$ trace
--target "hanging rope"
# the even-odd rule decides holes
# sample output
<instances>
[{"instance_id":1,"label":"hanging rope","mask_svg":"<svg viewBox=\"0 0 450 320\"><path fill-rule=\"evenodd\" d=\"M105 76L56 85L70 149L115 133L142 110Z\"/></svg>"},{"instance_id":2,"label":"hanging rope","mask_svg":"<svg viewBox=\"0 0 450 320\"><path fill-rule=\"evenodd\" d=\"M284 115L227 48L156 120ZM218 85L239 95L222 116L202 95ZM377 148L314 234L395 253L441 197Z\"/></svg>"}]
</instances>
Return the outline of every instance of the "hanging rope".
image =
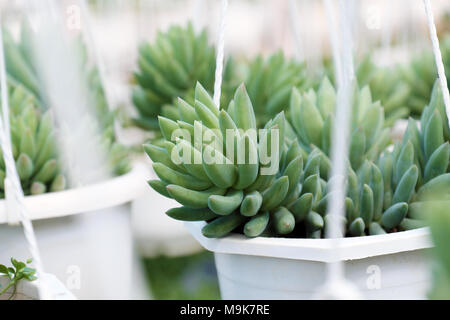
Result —
<instances>
[{"instance_id":1,"label":"hanging rope","mask_svg":"<svg viewBox=\"0 0 450 320\"><path fill-rule=\"evenodd\" d=\"M223 72L224 50L225 38L226 20L226 16L228 4L228 0L221 0L220 25L219 29L219 33L217 45L216 68L215 72L214 93L213 100L218 109L220 106L221 87L222 81Z\"/></svg>"},{"instance_id":2,"label":"hanging rope","mask_svg":"<svg viewBox=\"0 0 450 320\"><path fill-rule=\"evenodd\" d=\"M446 79L444 66L440 49L435 25L430 0L423 0L424 5L427 18L427 22L433 49L437 70L444 101L447 117L450 126L450 99L449 90L447 84L447 79Z\"/></svg>"},{"instance_id":3,"label":"hanging rope","mask_svg":"<svg viewBox=\"0 0 450 320\"><path fill-rule=\"evenodd\" d=\"M88 47L91 49L94 56L95 65L97 66L101 84L103 88L104 92L105 99L109 110L112 111L114 110L113 103L114 100L112 96L114 91L110 89L110 86L108 85L106 67L103 59L97 46L95 40L94 42L93 30L91 22L91 17L85 0L79 0L79 4L81 9L81 13L85 27L82 28L85 37L87 42ZM114 132L117 139L120 139L120 135L119 135L121 127L119 122L116 117L114 121Z\"/></svg>"},{"instance_id":4,"label":"hanging rope","mask_svg":"<svg viewBox=\"0 0 450 320\"><path fill-rule=\"evenodd\" d=\"M5 59L4 54L3 35L0 30L0 81L1 91L2 113L2 119L0 119L0 146L2 151L6 170L5 187L5 193L8 216L11 221L20 220L22 224L29 251L33 259L33 263L36 270L36 275L40 280L38 287L40 298L44 300L50 298L49 296L44 278L44 271L33 227L24 204L24 195L13 156L10 136L9 115L9 106ZM0 16L0 26L2 25Z\"/></svg>"},{"instance_id":5,"label":"hanging rope","mask_svg":"<svg viewBox=\"0 0 450 320\"><path fill-rule=\"evenodd\" d=\"M339 217L344 216L344 202L346 189L345 182L348 174L347 169L347 159L349 151L349 145L348 141L350 124L351 102L351 87L353 79L353 60L352 60L350 27L347 13L349 13L346 6L341 0L340 4L341 18L341 40L335 33L336 45L340 48L339 55L336 59L340 61L341 70L338 70L337 85L338 90L336 112L336 124L333 129L331 157L332 167L332 175L330 181L330 192L331 198L329 204L329 214L335 217L334 222L328 225L327 232L327 237L332 238L338 238L342 236L342 226L337 222ZM346 44L341 47L340 43Z\"/></svg>"},{"instance_id":6,"label":"hanging rope","mask_svg":"<svg viewBox=\"0 0 450 320\"><path fill-rule=\"evenodd\" d=\"M344 233L343 225L340 221L345 215L346 182L348 174L347 162L349 151L349 140L351 105L351 90L354 80L353 54L352 51L353 46L352 42L351 19L349 15L350 11L347 1L342 0L339 2L340 20L340 38L338 35L338 28L335 26L330 29L333 42L333 47L334 61L339 62L335 66L338 92L337 97L336 115L335 124L340 124L333 127L331 155L331 168L330 188L329 193L331 196L328 206L328 214L331 219L332 223L327 224L326 233L326 237L333 239L332 243L333 261L327 264L327 281L317 297L317 298L336 299L354 299L359 298L358 292L353 284L345 279L343 262L340 259L339 251L340 241ZM327 7L328 15L332 15L331 5L328 1L324 1ZM334 19L329 22L335 23Z\"/></svg>"},{"instance_id":7,"label":"hanging rope","mask_svg":"<svg viewBox=\"0 0 450 320\"><path fill-rule=\"evenodd\" d=\"M323 0L323 4L325 8L326 17L328 22L328 29L330 36L330 40L331 44L332 54L334 69L334 73L335 83L339 83L342 82L342 78L341 71L342 70L341 63L339 56L340 49L339 46L338 34L337 33L338 27L334 13L334 9L332 4L330 0Z\"/></svg>"},{"instance_id":8,"label":"hanging rope","mask_svg":"<svg viewBox=\"0 0 450 320\"><path fill-rule=\"evenodd\" d=\"M91 49L94 56L95 63L98 69L99 77L105 93L105 98L107 102L108 106L110 110L112 109L111 96L112 92L107 85L106 76L106 68L102 57L98 49L94 40L92 24L91 23L91 17L88 8L86 4L86 0L78 0L80 6L81 12L81 16L85 27L82 28L85 37L87 42L88 47Z\"/></svg>"}]
</instances>

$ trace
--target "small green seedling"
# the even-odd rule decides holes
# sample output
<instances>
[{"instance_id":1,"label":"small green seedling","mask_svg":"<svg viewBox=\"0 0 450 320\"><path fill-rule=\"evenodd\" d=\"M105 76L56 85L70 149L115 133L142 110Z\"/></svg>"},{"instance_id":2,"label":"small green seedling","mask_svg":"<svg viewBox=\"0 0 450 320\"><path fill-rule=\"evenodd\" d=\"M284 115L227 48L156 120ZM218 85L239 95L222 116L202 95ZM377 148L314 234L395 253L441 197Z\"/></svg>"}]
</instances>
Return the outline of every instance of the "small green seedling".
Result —
<instances>
[{"instance_id":1,"label":"small green seedling","mask_svg":"<svg viewBox=\"0 0 450 320\"><path fill-rule=\"evenodd\" d=\"M8 277L10 281L4 288L0 288L0 295L6 293L9 288L13 287L13 291L11 295L8 299L11 300L15 295L18 283L23 279L29 281L33 281L37 279L35 275L36 271L35 269L28 266L32 261L32 259L28 259L25 263L17 260L11 257L11 262L14 267L7 267L4 265L0 264L0 276L2 275Z\"/></svg>"}]
</instances>

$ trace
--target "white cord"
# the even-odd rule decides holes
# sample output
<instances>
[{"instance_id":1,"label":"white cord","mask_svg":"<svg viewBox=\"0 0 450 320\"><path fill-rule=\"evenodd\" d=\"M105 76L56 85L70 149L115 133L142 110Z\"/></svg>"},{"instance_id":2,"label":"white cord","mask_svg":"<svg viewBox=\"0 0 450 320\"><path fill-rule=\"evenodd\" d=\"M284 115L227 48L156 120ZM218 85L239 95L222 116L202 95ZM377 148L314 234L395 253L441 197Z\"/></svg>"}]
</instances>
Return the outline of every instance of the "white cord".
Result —
<instances>
[{"instance_id":1,"label":"white cord","mask_svg":"<svg viewBox=\"0 0 450 320\"><path fill-rule=\"evenodd\" d=\"M86 0L78 0L80 6L81 12L82 21L86 27L82 27L82 30L87 42L88 47L91 49L98 69L100 80L105 92L105 96L109 108L112 109L111 96L112 91L107 89L106 72L106 68L103 60L94 40L92 24L91 23L91 17L86 4Z\"/></svg>"},{"instance_id":2,"label":"white cord","mask_svg":"<svg viewBox=\"0 0 450 320\"><path fill-rule=\"evenodd\" d=\"M105 64L103 59L97 46L95 40L94 42L93 30L91 22L91 18L88 7L85 0L79 0L79 4L81 9L81 13L85 27L82 27L82 30L87 42L88 47L90 47L94 56L95 63L98 69L101 84L103 88L106 102L110 111L114 111L113 102L114 100L112 96L114 91L110 89L110 87L107 81L107 74ZM114 131L117 140L121 140L121 135L119 134L121 131L121 127L119 122L116 117L114 121ZM124 2L119 4L124 5Z\"/></svg>"},{"instance_id":3,"label":"white cord","mask_svg":"<svg viewBox=\"0 0 450 320\"><path fill-rule=\"evenodd\" d=\"M430 33L430 37L432 42L433 51L437 68L439 78L445 106L448 121L450 126L450 99L449 90L447 84L447 80L445 75L445 71L439 44L431 6L430 0L423 0L427 19L428 28Z\"/></svg>"},{"instance_id":4,"label":"white cord","mask_svg":"<svg viewBox=\"0 0 450 320\"><path fill-rule=\"evenodd\" d=\"M228 0L221 0L221 4L220 23L218 40L217 45L216 67L215 74L214 91L214 95L213 100L218 109L220 107L220 101L222 80L223 72L224 50L225 38L226 20L226 16L228 4Z\"/></svg>"},{"instance_id":5,"label":"white cord","mask_svg":"<svg viewBox=\"0 0 450 320\"><path fill-rule=\"evenodd\" d=\"M38 287L40 298L44 300L51 298L49 297L44 277L44 270L33 227L24 204L24 196L21 184L18 175L12 151L9 127L9 106L5 59L4 54L3 35L0 30L0 78L2 109L2 119L0 119L0 145L3 152L3 156L5 164L6 172L5 184L6 188L6 202L10 204L6 207L9 209L15 208L18 217L22 223L24 234L28 244L28 248L33 260L33 264L36 270L36 275L40 280ZM0 16L0 26L2 25ZM8 214L12 214L10 211Z\"/></svg>"},{"instance_id":6,"label":"white cord","mask_svg":"<svg viewBox=\"0 0 450 320\"><path fill-rule=\"evenodd\" d=\"M328 27L330 38L332 53L334 69L334 73L335 83L341 83L342 79L341 70L342 70L340 56L339 51L340 53L338 34L338 25L336 21L336 18L334 14L334 10L333 5L330 0L323 0L323 4L325 8L325 11L328 23Z\"/></svg>"},{"instance_id":7,"label":"white cord","mask_svg":"<svg viewBox=\"0 0 450 320\"><path fill-rule=\"evenodd\" d=\"M346 182L348 174L347 162L349 151L349 139L351 111L351 90L354 80L353 53L352 54L353 43L351 25L352 20L349 16L350 9L346 0L339 0L339 8L341 13L340 26L340 40L337 32L337 28L331 28L331 37L334 41L333 48L334 46L333 54L339 54L333 60L340 63L335 68L337 72L337 87L338 89L335 124L333 129L331 152L331 168L330 189L329 193L331 197L328 204L328 214L331 219L331 223L327 225L325 232L327 238L332 238L332 249L334 256L333 261L327 264L327 275L326 282L316 298L335 299L356 299L360 297L356 287L350 282L345 279L343 262L340 259L340 240L344 232L343 226L340 221L345 215ZM329 11L328 15L331 16L330 2L326 0L325 3Z\"/></svg>"},{"instance_id":8,"label":"white cord","mask_svg":"<svg viewBox=\"0 0 450 320\"><path fill-rule=\"evenodd\" d=\"M338 89L337 100L335 125L333 129L331 155L332 169L332 173L330 181L330 194L331 196L328 208L328 214L335 216L334 223L329 224L326 231L329 238L339 238L342 234L342 228L338 218L344 216L344 202L346 189L345 184L346 178L348 174L347 169L347 159L349 151L349 145L348 140L349 136L351 105L351 85L353 77L353 65L351 47L350 23L347 18L348 9L342 1L340 1L341 21L341 40L335 33L335 36L338 48L341 43L345 44L339 52L339 56L334 59L340 61L341 70L337 73L342 76L337 78L337 87Z\"/></svg>"}]
</instances>

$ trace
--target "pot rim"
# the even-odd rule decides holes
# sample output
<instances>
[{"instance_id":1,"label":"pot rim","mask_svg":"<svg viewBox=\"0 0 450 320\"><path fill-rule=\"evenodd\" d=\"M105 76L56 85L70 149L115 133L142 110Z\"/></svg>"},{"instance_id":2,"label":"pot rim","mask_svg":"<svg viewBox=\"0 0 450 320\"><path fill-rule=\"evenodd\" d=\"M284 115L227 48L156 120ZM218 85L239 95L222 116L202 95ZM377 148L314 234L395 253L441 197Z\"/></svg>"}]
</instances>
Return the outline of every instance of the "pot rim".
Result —
<instances>
[{"instance_id":1,"label":"pot rim","mask_svg":"<svg viewBox=\"0 0 450 320\"><path fill-rule=\"evenodd\" d=\"M128 202L143 194L148 187L144 178L149 174L146 169L141 163L136 163L128 173L97 183L56 192L52 192L39 195L26 196L24 202L29 214L30 220L35 220L60 217L99 210L120 205ZM0 200L0 225L6 223L13 221L8 220L6 199Z\"/></svg>"},{"instance_id":2,"label":"pot rim","mask_svg":"<svg viewBox=\"0 0 450 320\"><path fill-rule=\"evenodd\" d=\"M299 260L304 260L320 262L327 262L353 260L417 250L431 248L432 244L430 237L430 232L428 227L382 235L341 238L335 244L333 239L305 239L283 238L273 238L259 237L250 239L241 234L235 234L229 235L223 238L207 238L203 236L201 229L206 223L202 221L200 222L185 222L185 226L198 242L206 249L215 253L246 255ZM339 255L336 254L336 245L339 246Z\"/></svg>"}]
</instances>

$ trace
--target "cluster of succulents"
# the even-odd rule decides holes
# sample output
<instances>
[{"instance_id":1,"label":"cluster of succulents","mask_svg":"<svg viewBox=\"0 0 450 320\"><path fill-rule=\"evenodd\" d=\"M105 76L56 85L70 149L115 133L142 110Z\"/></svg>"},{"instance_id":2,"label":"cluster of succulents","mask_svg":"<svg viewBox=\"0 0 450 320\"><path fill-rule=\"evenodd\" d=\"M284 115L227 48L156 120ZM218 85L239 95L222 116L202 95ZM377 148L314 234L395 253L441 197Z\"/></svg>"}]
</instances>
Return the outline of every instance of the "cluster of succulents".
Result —
<instances>
[{"instance_id":1,"label":"cluster of succulents","mask_svg":"<svg viewBox=\"0 0 450 320\"><path fill-rule=\"evenodd\" d=\"M305 64L285 57L282 50L265 59L259 56L250 61L248 68L247 66L248 71L243 80L245 84L254 107L258 126L262 127L267 121L278 113L285 110L289 103L289 98L293 87L300 89L305 89L310 85L307 80Z\"/></svg>"},{"instance_id":2,"label":"cluster of succulents","mask_svg":"<svg viewBox=\"0 0 450 320\"><path fill-rule=\"evenodd\" d=\"M384 108L386 118L385 127L392 127L395 121L399 119L407 119L409 115L418 119L421 115L423 110L430 99L433 87L437 74L434 56L431 50L424 50L413 56L409 62L388 67L381 67L376 65L373 61L371 55L365 55L357 65L356 70L356 77L360 86L368 85L371 90L372 96L375 101L379 100ZM450 79L450 36L445 36L440 43L440 47L445 68L447 79ZM330 77L334 76L332 66L326 59L324 73Z\"/></svg>"},{"instance_id":3,"label":"cluster of succulents","mask_svg":"<svg viewBox=\"0 0 450 320\"><path fill-rule=\"evenodd\" d=\"M414 57L411 62L401 67L401 76L410 88L410 94L407 101L407 105L410 109L412 115L420 116L424 108L428 103L437 74L433 53L430 51L424 51Z\"/></svg>"},{"instance_id":4,"label":"cluster of succulents","mask_svg":"<svg viewBox=\"0 0 450 320\"><path fill-rule=\"evenodd\" d=\"M117 141L114 128L114 122L118 112L111 111L108 106L105 95L96 67L89 64L86 48L79 37L74 43L74 47L79 55L81 65L79 65L89 89L90 101L94 106L94 111L99 125L100 133L99 141L107 154L108 165L115 174L119 175L128 172L130 168L129 150ZM35 97L35 105L43 110L46 110L46 103L42 88L40 86L40 80L36 68L31 44L33 35L31 30L27 23L21 24L21 35L20 40L16 42L6 29L4 32L4 39L5 57L8 76L8 80L11 84L20 86Z\"/></svg>"},{"instance_id":5,"label":"cluster of succulents","mask_svg":"<svg viewBox=\"0 0 450 320\"><path fill-rule=\"evenodd\" d=\"M179 96L189 103L194 104L194 94L193 89L196 82L200 82L209 93L213 92L215 64L215 48L209 45L205 29L196 35L190 22L186 28L178 26L173 26L165 33L159 32L153 44L147 43L142 44L139 50L139 57L138 62L139 72L135 73L136 85L133 90L132 99L138 113L138 117L132 120L136 125L145 129L158 132L159 127L157 117L160 115L177 121L176 100ZM290 93L293 86L302 89L308 86L305 64L285 57L281 50L267 58L259 56L246 63L235 64L231 56L226 62L223 78L221 101L220 105L227 105L232 100L234 91L241 82L245 83L251 100L255 108L257 127L263 127L266 122L284 109L288 104Z\"/></svg>"},{"instance_id":6,"label":"cluster of succulents","mask_svg":"<svg viewBox=\"0 0 450 320\"><path fill-rule=\"evenodd\" d=\"M15 160L18 173L25 195L31 195L40 194L51 191L62 191L66 186L66 179L62 172L57 154L57 142L54 133L53 120L49 112L42 113L41 109L36 106L36 98L23 87L24 86L10 86L9 100L10 108L10 125L13 155ZM6 170L2 154L0 160L0 196L3 198L5 194L5 188L4 181Z\"/></svg>"},{"instance_id":7,"label":"cluster of succulents","mask_svg":"<svg viewBox=\"0 0 450 320\"><path fill-rule=\"evenodd\" d=\"M158 117L164 140L160 145L145 144L145 150L154 163L153 168L160 179L148 182L156 191L179 202L183 207L170 209L167 214L176 219L191 221L204 220L208 222L202 233L208 237L221 237L235 230L249 236L322 237L329 218L327 211L330 164L329 153L334 111L336 102L336 92L326 77L321 83L317 92L312 89L301 94L295 87L291 90L288 122L282 111L264 125L266 134L257 139L245 134L247 130L257 128L255 113L249 96L243 86L239 87L227 109L217 109L208 93L198 84L195 90L195 101L193 106L181 99L177 103L179 120L175 121L164 117ZM421 131L412 119L403 141L398 143L391 153L387 148L390 143L389 129L384 128L384 113L379 101L373 103L368 86L354 91L348 179L344 225L345 235L352 236L371 235L416 228L424 225L419 209L437 189L444 189L450 195L449 161L448 126L437 85L429 105L422 115ZM238 150L244 146L246 160L276 150L277 172L265 175L257 165L237 162L235 156L227 154L229 148ZM201 127L218 143L196 144L192 136ZM211 164L203 161L191 165L192 158L204 160L210 153L224 161ZM231 143L225 143L226 129L239 132ZM191 133L187 138L172 136L177 129L184 129ZM278 134L276 148L266 143L271 140L275 128Z\"/></svg>"},{"instance_id":8,"label":"cluster of succulents","mask_svg":"<svg viewBox=\"0 0 450 320\"><path fill-rule=\"evenodd\" d=\"M401 86L401 90L397 91L394 96L398 98L393 100L394 103L400 111L406 106L410 111L411 116L418 118L430 99L434 83L437 76L436 66L434 56L432 50L424 50L413 57L411 61L398 67L385 71L390 75L385 77L382 81L389 87ZM450 36L446 36L440 43L440 47L445 68L447 79L450 79ZM405 102L402 94L402 90L406 91L406 87L410 88ZM405 117L406 113L398 111L400 116ZM393 106L386 104L387 111Z\"/></svg>"},{"instance_id":9,"label":"cluster of succulents","mask_svg":"<svg viewBox=\"0 0 450 320\"><path fill-rule=\"evenodd\" d=\"M209 44L206 29L197 34L194 30L192 23L188 23L186 27L176 26L171 26L167 32L158 32L154 43L145 42L139 47L138 70L134 75L136 85L133 89L132 99L139 116L133 119L134 124L145 129L157 131L159 127L157 117L162 115L168 118L174 118L173 114L177 110L173 105L177 98L180 97L193 104L194 94L193 89L197 81L201 82L210 94L213 90L215 75L215 48ZM233 82L235 70L233 62L230 58L225 65L221 98L224 104L229 98L230 87L234 89Z\"/></svg>"},{"instance_id":10,"label":"cluster of succulents","mask_svg":"<svg viewBox=\"0 0 450 320\"><path fill-rule=\"evenodd\" d=\"M368 85L371 91L373 99L376 101L380 101L384 109L386 120L385 126L388 127L392 126L396 120L409 117L410 109L407 103L411 93L411 87L403 80L400 69L400 66L386 67L377 67L373 62L370 56L368 54L358 65L356 72L356 76L358 80L359 85L363 86Z\"/></svg>"},{"instance_id":11,"label":"cluster of succulents","mask_svg":"<svg viewBox=\"0 0 450 320\"><path fill-rule=\"evenodd\" d=\"M290 98L289 111L290 116L289 120L294 133L302 147L309 152L316 147L322 150L325 155L329 155L331 142L331 132L334 121L334 117L336 101L336 91L328 78L324 78L321 82L317 91L310 89L302 94L298 90L294 88ZM384 111L379 101L373 102L370 89L367 85L360 90L354 87L352 110L352 122L350 142L351 150L350 162L353 168L357 170L366 158L372 160L376 159L379 154L390 143L389 134L389 129L384 127Z\"/></svg>"},{"instance_id":12,"label":"cluster of succulents","mask_svg":"<svg viewBox=\"0 0 450 320\"><path fill-rule=\"evenodd\" d=\"M302 171L301 151L297 144L292 144L284 154L284 131L285 123L284 112L280 113L265 125L265 132L257 137L256 119L252 104L244 86L238 88L227 110L217 108L204 88L198 84L195 90L195 102L193 106L180 99L178 105L181 120L176 122L164 117L159 117L160 128L165 139L164 143L159 146L148 144L143 148L154 162L153 167L160 180L153 180L148 182L156 191L181 203L182 207L169 210L167 214L172 217L183 220L207 220L211 221L203 230L204 234L210 237L220 237L241 226L248 236L258 236L266 230L269 224L278 234L289 234L295 226L294 215L286 207L295 201L300 191L298 185ZM214 141L207 144L197 143L192 138L197 130L201 130ZM185 129L193 134L188 137L180 137L173 144L172 135L178 129ZM262 154L272 160L270 164L263 164L259 161ZM234 134L231 144L226 142L227 129ZM237 151L243 148L244 152L242 161L236 161L239 156ZM211 155L220 162L211 162L206 159ZM177 150L177 146L181 148L182 154ZM200 159L199 163L194 162L196 158Z\"/></svg>"}]
</instances>

